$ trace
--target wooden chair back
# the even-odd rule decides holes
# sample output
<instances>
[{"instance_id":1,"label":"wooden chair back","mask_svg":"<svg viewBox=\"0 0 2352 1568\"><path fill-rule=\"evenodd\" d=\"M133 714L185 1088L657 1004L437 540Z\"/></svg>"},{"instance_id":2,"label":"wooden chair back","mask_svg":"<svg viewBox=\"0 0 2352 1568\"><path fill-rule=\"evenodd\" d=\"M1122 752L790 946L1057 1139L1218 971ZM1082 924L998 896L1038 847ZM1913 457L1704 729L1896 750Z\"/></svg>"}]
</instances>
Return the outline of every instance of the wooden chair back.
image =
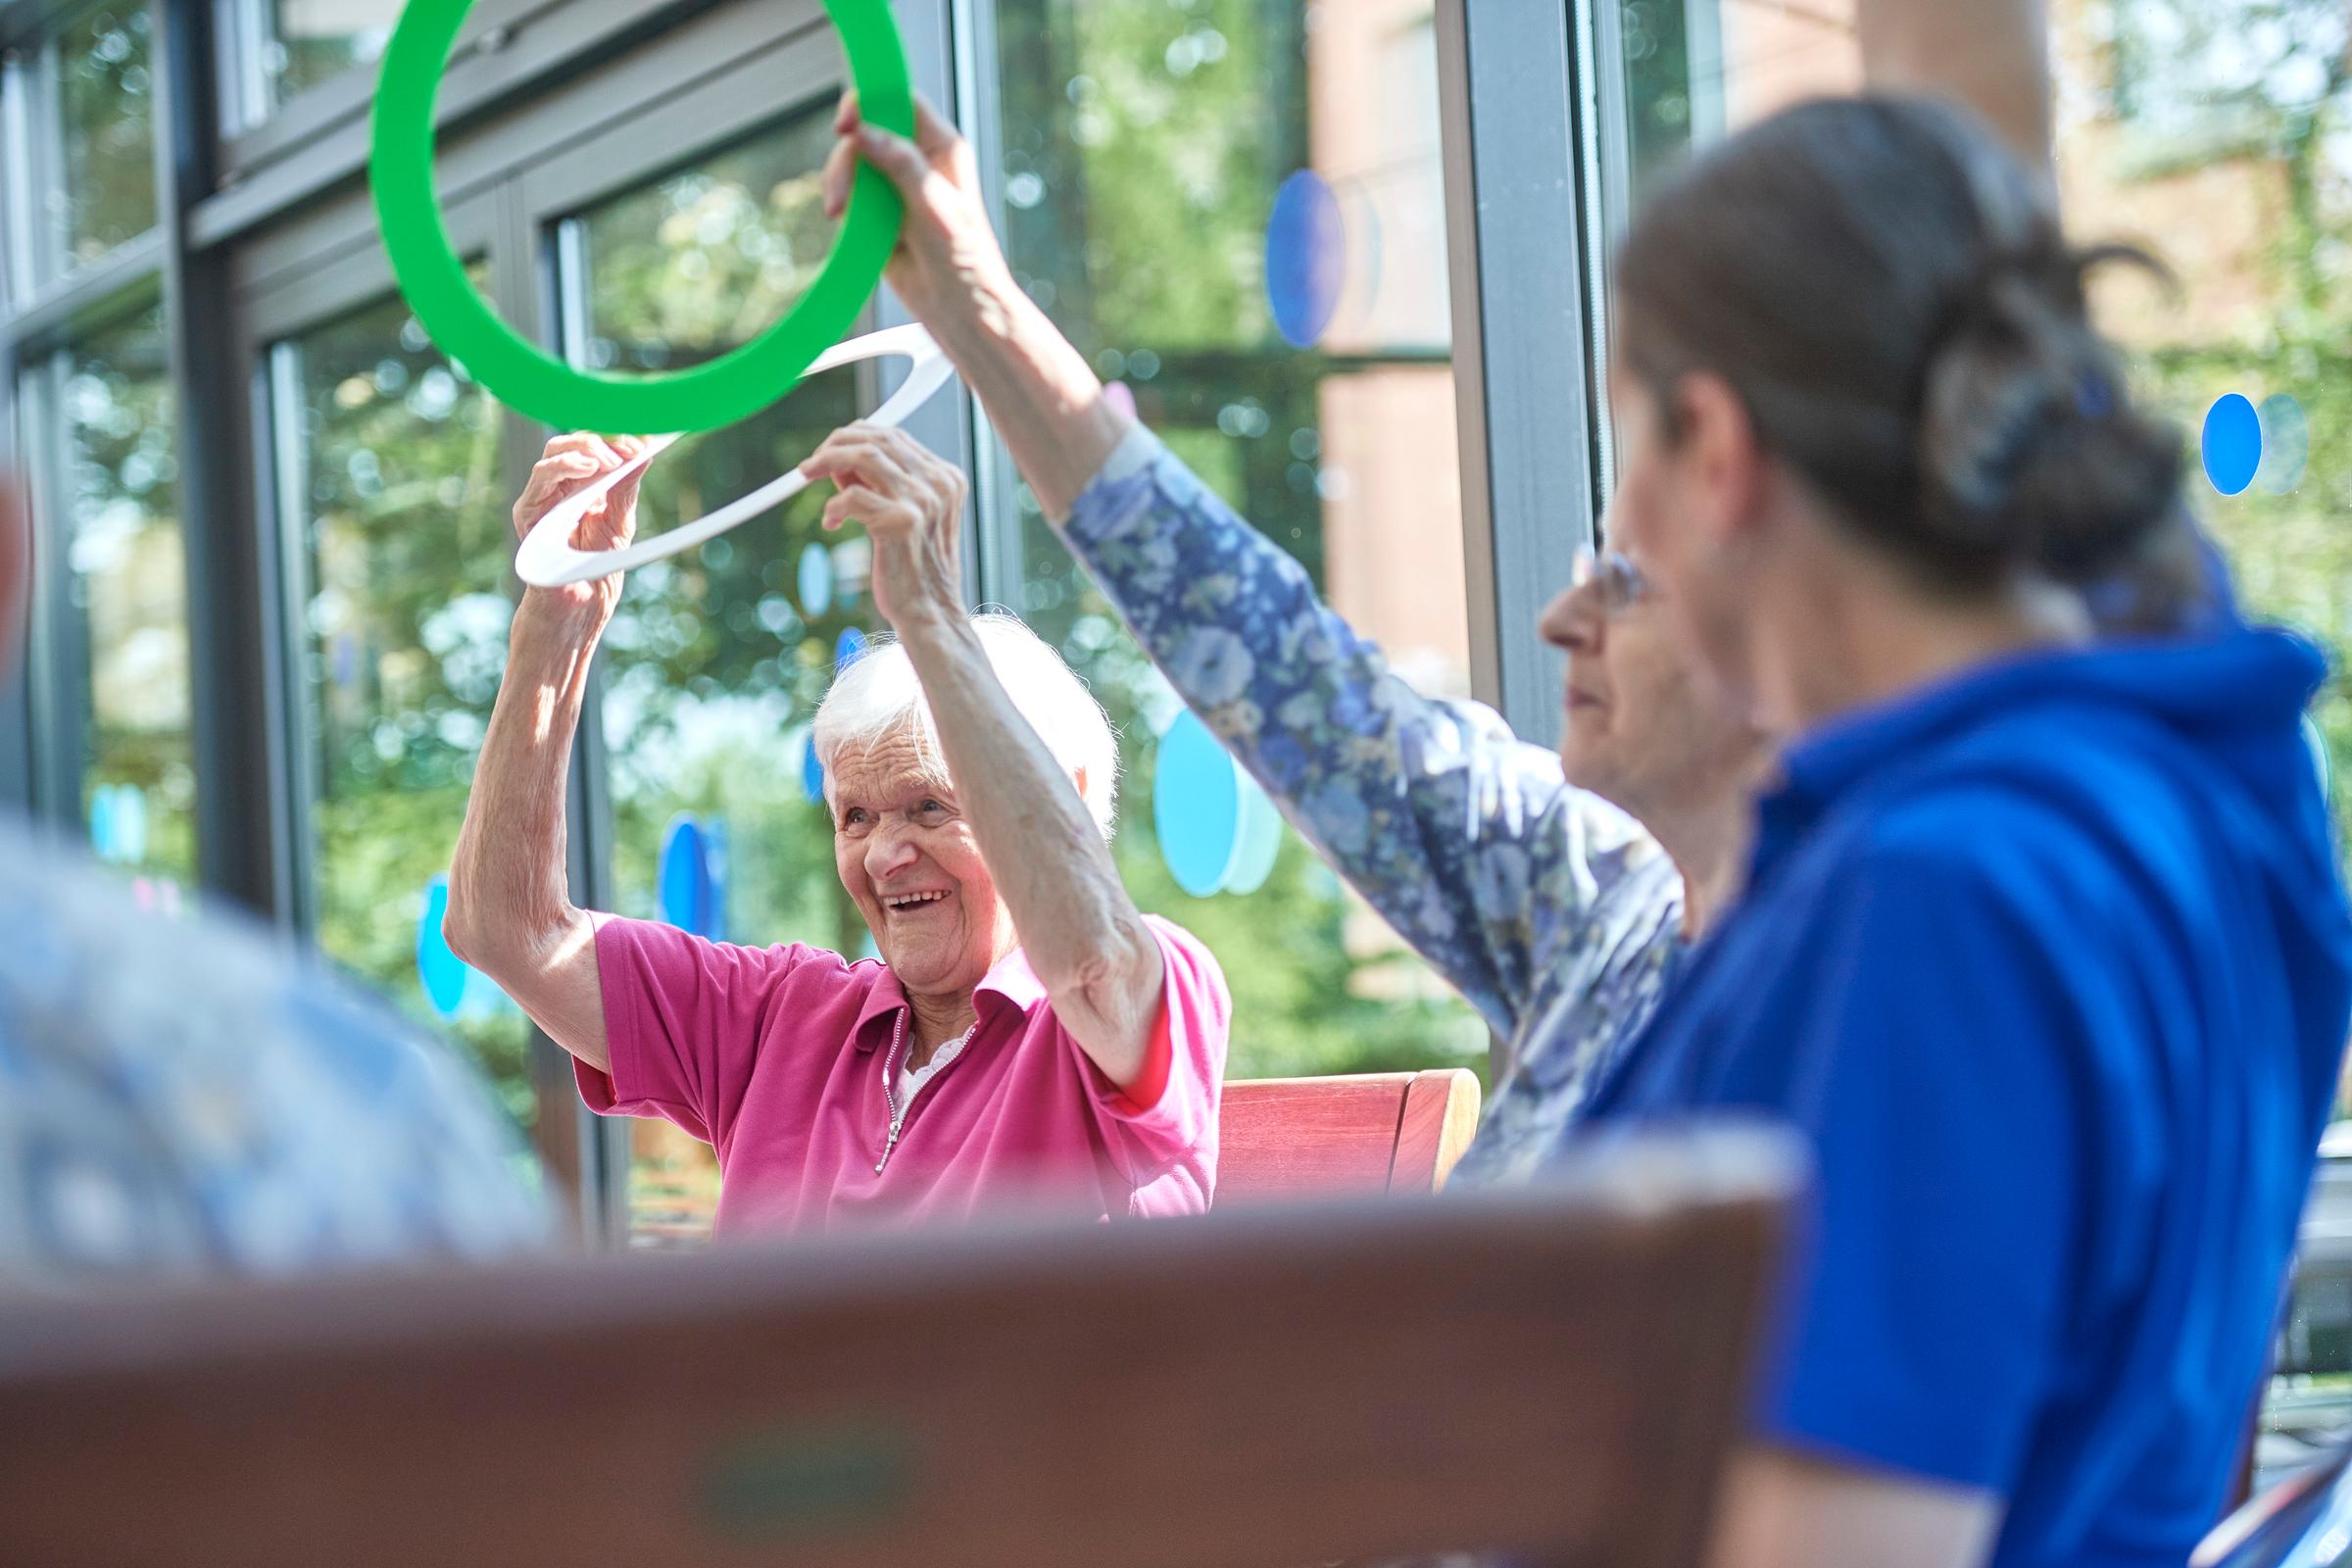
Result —
<instances>
[{"instance_id":1,"label":"wooden chair back","mask_svg":"<svg viewBox=\"0 0 2352 1568\"><path fill-rule=\"evenodd\" d=\"M1439 1191L1476 1133L1481 1103L1480 1082L1466 1069L1311 1078L1248 1080L1226 1083L1221 1107L1216 1207L1315 1196L1425 1193Z\"/></svg>"},{"instance_id":2,"label":"wooden chair back","mask_svg":"<svg viewBox=\"0 0 2352 1568\"><path fill-rule=\"evenodd\" d=\"M1665 1568L1698 1561L1715 1476L1738 1424L1748 1346L1799 1162L1778 1139L1722 1130L1629 1143L1550 1188L1401 1205L1356 1201L1136 1225L995 1224L966 1231L671 1255L556 1259L487 1271L347 1276L262 1288L178 1290L0 1306L0 1537L11 1568L234 1563L243 1568L567 1568L585 1562L855 1568L1278 1568L1459 1546L1518 1549L1539 1563Z\"/></svg>"}]
</instances>

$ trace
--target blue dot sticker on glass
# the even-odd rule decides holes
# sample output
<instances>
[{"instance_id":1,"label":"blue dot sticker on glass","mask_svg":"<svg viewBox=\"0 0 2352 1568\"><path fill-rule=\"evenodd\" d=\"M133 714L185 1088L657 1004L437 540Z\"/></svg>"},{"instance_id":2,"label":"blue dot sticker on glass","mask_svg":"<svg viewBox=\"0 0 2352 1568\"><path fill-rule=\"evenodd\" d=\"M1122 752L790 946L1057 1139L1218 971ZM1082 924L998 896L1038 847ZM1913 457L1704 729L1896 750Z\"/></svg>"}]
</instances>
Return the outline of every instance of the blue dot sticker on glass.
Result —
<instances>
[{"instance_id":1,"label":"blue dot sticker on glass","mask_svg":"<svg viewBox=\"0 0 2352 1568\"><path fill-rule=\"evenodd\" d=\"M708 827L690 815L681 815L672 820L665 838L659 871L659 897L662 919L682 930L714 941L724 940L722 849L723 831L716 823Z\"/></svg>"},{"instance_id":2,"label":"blue dot sticker on glass","mask_svg":"<svg viewBox=\"0 0 2352 1568\"><path fill-rule=\"evenodd\" d=\"M837 675L863 657L868 647L868 642L865 633L857 627L850 627L843 631L837 641L835 651L836 671Z\"/></svg>"},{"instance_id":3,"label":"blue dot sticker on glass","mask_svg":"<svg viewBox=\"0 0 2352 1568\"><path fill-rule=\"evenodd\" d=\"M2253 482L2262 460L2263 436L2261 421L2254 406L2244 395L2232 392L2215 401L2206 414L2201 432L2202 464L2210 484L2223 496L2237 496Z\"/></svg>"},{"instance_id":4,"label":"blue dot sticker on glass","mask_svg":"<svg viewBox=\"0 0 2352 1568\"><path fill-rule=\"evenodd\" d=\"M1340 203L1328 183L1312 170L1296 170L1279 187L1267 217L1264 252L1265 288L1270 314L1283 338L1297 348L1312 347L1325 333L1339 303L1347 268L1347 232Z\"/></svg>"},{"instance_id":5,"label":"blue dot sticker on glass","mask_svg":"<svg viewBox=\"0 0 2352 1568\"><path fill-rule=\"evenodd\" d=\"M1188 710L1178 713L1159 742L1152 788L1153 821L1163 860L1181 889L1195 898L1208 898L1223 888L1232 872L1241 830L1241 776L1230 758L1199 717Z\"/></svg>"},{"instance_id":6,"label":"blue dot sticker on glass","mask_svg":"<svg viewBox=\"0 0 2352 1568\"><path fill-rule=\"evenodd\" d=\"M803 612L811 620L823 617L831 610L834 587L834 573L831 554L824 545L812 542L805 547L798 564L797 584Z\"/></svg>"},{"instance_id":7,"label":"blue dot sticker on glass","mask_svg":"<svg viewBox=\"0 0 2352 1568\"><path fill-rule=\"evenodd\" d=\"M801 779L806 797L811 804L822 804L824 797L824 774L810 727L803 724L787 735L787 746L797 750Z\"/></svg>"},{"instance_id":8,"label":"blue dot sticker on glass","mask_svg":"<svg viewBox=\"0 0 2352 1568\"><path fill-rule=\"evenodd\" d=\"M448 876L436 875L428 884L416 937L416 962L418 977L429 1006L444 1021L455 1019L465 1002L468 986L468 968L449 947L442 930L448 905Z\"/></svg>"},{"instance_id":9,"label":"blue dot sticker on glass","mask_svg":"<svg viewBox=\"0 0 2352 1568\"><path fill-rule=\"evenodd\" d=\"M2256 410L2261 430L2261 454L2253 481L2269 495L2291 494L2301 483L2307 470L2310 448L2309 423L2304 409L2292 395L2280 393L2266 397Z\"/></svg>"}]
</instances>

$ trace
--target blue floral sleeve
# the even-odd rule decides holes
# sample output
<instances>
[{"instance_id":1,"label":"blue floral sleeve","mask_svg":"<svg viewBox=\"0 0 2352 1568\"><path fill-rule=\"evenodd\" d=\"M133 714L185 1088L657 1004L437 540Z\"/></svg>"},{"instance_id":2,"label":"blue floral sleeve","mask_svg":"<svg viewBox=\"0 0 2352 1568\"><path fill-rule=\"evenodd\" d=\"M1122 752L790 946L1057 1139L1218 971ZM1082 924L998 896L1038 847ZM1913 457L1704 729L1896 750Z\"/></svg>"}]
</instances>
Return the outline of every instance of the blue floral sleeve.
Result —
<instances>
[{"instance_id":1,"label":"blue floral sleeve","mask_svg":"<svg viewBox=\"0 0 2352 1568\"><path fill-rule=\"evenodd\" d=\"M1138 428L1075 503L1061 532L1167 678L1328 861L1505 1037L1517 1042L1591 956L1616 947L1610 892L1628 878L1654 883L1664 856L1626 814L1565 782L1555 754L1518 741L1497 713L1481 704L1426 699L1390 670L1379 650L1319 601L1302 566L1235 514L1153 437ZM1653 917L1655 898L1638 900Z\"/></svg>"}]
</instances>

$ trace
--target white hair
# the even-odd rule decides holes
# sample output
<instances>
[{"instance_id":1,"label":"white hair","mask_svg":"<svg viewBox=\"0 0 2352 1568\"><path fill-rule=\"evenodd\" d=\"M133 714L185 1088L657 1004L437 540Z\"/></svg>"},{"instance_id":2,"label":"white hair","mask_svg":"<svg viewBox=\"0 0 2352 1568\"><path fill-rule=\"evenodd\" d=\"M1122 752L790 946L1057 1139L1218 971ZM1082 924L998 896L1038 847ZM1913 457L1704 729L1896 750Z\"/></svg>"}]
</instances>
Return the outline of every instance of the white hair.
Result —
<instances>
[{"instance_id":1,"label":"white hair","mask_svg":"<svg viewBox=\"0 0 2352 1568\"><path fill-rule=\"evenodd\" d=\"M983 612L970 620L996 674L1015 706L1066 773L1082 784L1082 797L1106 841L1115 823L1118 756L1115 733L1105 713L1081 677L1022 621L1005 612ZM905 647L887 636L874 639L865 653L838 674L812 721L812 743L825 773L827 800L832 800L834 761L844 748L864 749L888 737L911 737L923 763L949 782L929 705Z\"/></svg>"}]
</instances>

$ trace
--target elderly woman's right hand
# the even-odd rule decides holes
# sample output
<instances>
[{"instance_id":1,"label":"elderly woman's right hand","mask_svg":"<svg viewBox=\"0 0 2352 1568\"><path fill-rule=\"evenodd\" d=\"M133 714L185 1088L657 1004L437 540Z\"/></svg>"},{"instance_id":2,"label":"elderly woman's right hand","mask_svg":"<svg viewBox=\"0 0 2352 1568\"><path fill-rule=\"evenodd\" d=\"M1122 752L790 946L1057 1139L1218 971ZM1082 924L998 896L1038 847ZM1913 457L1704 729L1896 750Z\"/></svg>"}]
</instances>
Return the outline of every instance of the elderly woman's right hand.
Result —
<instances>
[{"instance_id":1,"label":"elderly woman's right hand","mask_svg":"<svg viewBox=\"0 0 2352 1568\"><path fill-rule=\"evenodd\" d=\"M858 161L869 163L898 188L906 206L906 220L885 278L913 316L946 345L952 345L962 327L976 323L1015 287L985 210L975 159L968 143L917 96L914 141L862 122L856 92L842 98L834 126L841 139L829 155L822 177L826 215L837 219L846 209Z\"/></svg>"},{"instance_id":2,"label":"elderly woman's right hand","mask_svg":"<svg viewBox=\"0 0 2352 1568\"><path fill-rule=\"evenodd\" d=\"M571 432L549 439L512 512L517 540L523 539L554 507L643 452L642 439L628 436L606 438L587 432ZM552 619L572 637L593 639L601 634L618 603L624 579L618 574L552 589L528 588L523 597L523 611ZM581 519L570 542L579 549L614 549L628 543L634 532L636 500L641 474L616 483Z\"/></svg>"}]
</instances>

